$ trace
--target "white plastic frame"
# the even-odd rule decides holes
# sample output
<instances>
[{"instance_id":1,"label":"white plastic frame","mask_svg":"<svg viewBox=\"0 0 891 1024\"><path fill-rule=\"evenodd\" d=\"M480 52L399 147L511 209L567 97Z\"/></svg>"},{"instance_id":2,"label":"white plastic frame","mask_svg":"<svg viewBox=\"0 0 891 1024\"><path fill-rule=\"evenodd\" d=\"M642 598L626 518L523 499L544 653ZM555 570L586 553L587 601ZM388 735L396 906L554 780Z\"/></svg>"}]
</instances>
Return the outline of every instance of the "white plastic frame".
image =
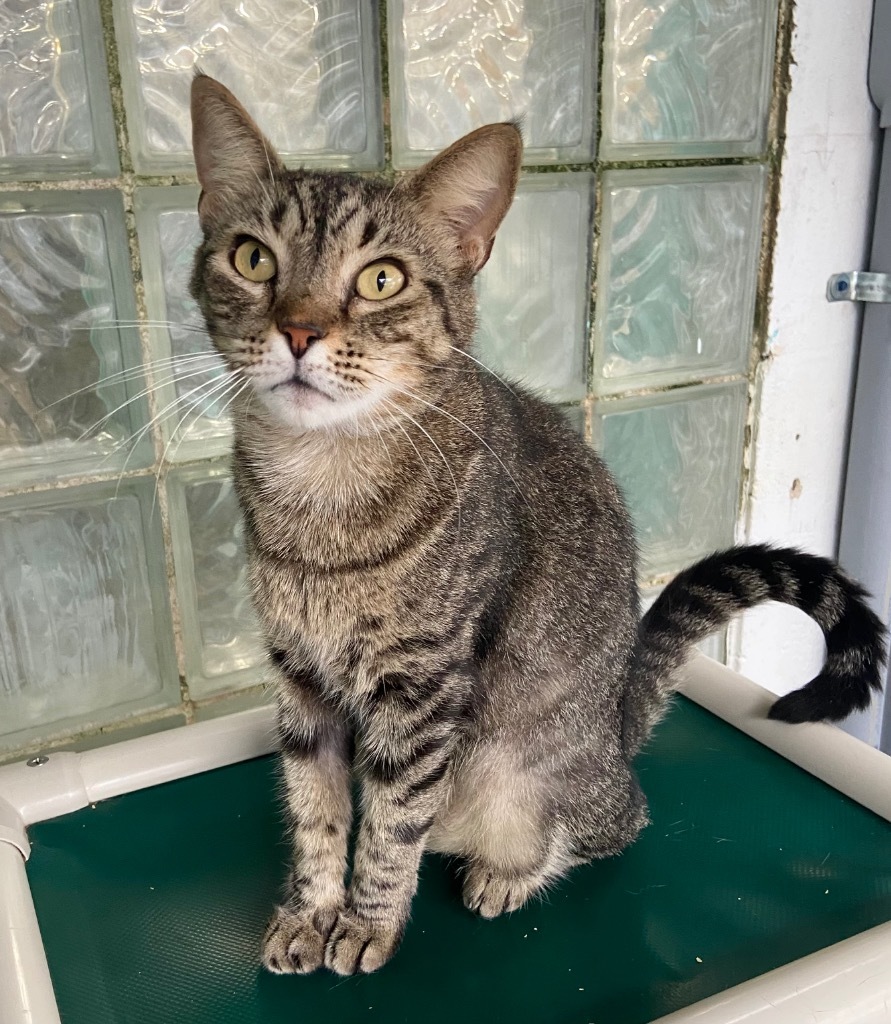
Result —
<instances>
[{"instance_id":1,"label":"white plastic frame","mask_svg":"<svg viewBox=\"0 0 891 1024\"><path fill-rule=\"evenodd\" d=\"M90 803L266 754L275 749L273 709L265 707L81 753L54 753L39 768L17 763L0 769L0 1020L7 1024L61 1024L24 865L29 849L26 826L76 810ZM891 926L889 922L659 1019L655 1024L793 1024L829 1014L834 1024L887 1024L891 987ZM775 695L704 656L696 655L684 672L681 692L747 734L886 819L891 821L891 758L834 727L824 724L788 725L765 719Z\"/></svg>"}]
</instances>

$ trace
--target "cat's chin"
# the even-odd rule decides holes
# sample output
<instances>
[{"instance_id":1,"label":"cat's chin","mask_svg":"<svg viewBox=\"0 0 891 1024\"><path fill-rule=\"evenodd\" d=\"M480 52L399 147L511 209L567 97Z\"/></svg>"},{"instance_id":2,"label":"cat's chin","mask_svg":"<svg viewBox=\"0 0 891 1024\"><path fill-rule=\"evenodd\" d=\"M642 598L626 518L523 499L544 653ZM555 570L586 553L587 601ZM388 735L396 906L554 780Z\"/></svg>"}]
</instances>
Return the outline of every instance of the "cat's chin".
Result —
<instances>
[{"instance_id":1,"label":"cat's chin","mask_svg":"<svg viewBox=\"0 0 891 1024\"><path fill-rule=\"evenodd\" d=\"M269 389L269 393L283 398L302 409L328 405L335 401L332 397L305 381L293 377L275 385Z\"/></svg>"},{"instance_id":2,"label":"cat's chin","mask_svg":"<svg viewBox=\"0 0 891 1024\"><path fill-rule=\"evenodd\" d=\"M349 433L355 434L358 421L376 402L368 396L358 399L334 398L308 385L295 381L257 392L269 419L277 425L297 434L320 430L332 430L339 426Z\"/></svg>"}]
</instances>

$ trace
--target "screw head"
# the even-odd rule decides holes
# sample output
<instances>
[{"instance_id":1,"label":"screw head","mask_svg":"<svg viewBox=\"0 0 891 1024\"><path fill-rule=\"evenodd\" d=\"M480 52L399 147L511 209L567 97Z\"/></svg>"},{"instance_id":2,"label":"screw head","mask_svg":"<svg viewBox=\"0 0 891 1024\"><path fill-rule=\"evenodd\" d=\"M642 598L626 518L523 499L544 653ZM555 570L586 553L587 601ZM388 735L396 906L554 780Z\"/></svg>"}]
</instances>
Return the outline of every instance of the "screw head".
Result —
<instances>
[{"instance_id":1,"label":"screw head","mask_svg":"<svg viewBox=\"0 0 891 1024\"><path fill-rule=\"evenodd\" d=\"M26 765L29 767L41 767L49 762L49 756L45 755L38 755L27 760Z\"/></svg>"}]
</instances>

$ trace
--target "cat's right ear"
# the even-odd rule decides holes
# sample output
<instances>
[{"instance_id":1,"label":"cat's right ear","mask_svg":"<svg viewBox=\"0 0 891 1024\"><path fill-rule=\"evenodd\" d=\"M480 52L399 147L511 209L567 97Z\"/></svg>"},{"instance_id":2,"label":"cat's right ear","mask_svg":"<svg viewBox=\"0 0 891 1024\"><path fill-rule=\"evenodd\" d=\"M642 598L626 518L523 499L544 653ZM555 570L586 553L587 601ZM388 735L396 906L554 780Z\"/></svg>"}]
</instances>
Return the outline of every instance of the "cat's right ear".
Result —
<instances>
[{"instance_id":1,"label":"cat's right ear","mask_svg":"<svg viewBox=\"0 0 891 1024\"><path fill-rule=\"evenodd\" d=\"M284 167L274 149L236 98L224 85L209 76L198 73L192 81L191 102L193 151L199 181L202 191L199 201L199 218L203 226L225 212L227 205L235 198L255 195L258 187L271 180L274 170Z\"/></svg>"},{"instance_id":2,"label":"cat's right ear","mask_svg":"<svg viewBox=\"0 0 891 1024\"><path fill-rule=\"evenodd\" d=\"M422 214L448 229L454 237L460 259L473 275L484 266L490 255L495 234L513 199L522 160L522 139L518 125L511 121L480 128L459 140L413 174L407 184L419 201Z\"/></svg>"}]
</instances>

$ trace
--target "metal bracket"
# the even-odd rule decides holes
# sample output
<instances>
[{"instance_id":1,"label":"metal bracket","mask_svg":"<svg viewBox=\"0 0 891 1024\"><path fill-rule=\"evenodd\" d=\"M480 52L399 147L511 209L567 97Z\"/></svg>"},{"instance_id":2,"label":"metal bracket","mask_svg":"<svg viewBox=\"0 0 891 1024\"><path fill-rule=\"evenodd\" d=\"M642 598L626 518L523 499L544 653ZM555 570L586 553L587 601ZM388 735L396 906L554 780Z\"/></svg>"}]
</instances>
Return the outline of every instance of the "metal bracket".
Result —
<instances>
[{"instance_id":1,"label":"metal bracket","mask_svg":"<svg viewBox=\"0 0 891 1024\"><path fill-rule=\"evenodd\" d=\"M827 290L827 297L830 302L843 301L856 301L886 303L891 303L891 274L858 271L833 275L828 281Z\"/></svg>"}]
</instances>

